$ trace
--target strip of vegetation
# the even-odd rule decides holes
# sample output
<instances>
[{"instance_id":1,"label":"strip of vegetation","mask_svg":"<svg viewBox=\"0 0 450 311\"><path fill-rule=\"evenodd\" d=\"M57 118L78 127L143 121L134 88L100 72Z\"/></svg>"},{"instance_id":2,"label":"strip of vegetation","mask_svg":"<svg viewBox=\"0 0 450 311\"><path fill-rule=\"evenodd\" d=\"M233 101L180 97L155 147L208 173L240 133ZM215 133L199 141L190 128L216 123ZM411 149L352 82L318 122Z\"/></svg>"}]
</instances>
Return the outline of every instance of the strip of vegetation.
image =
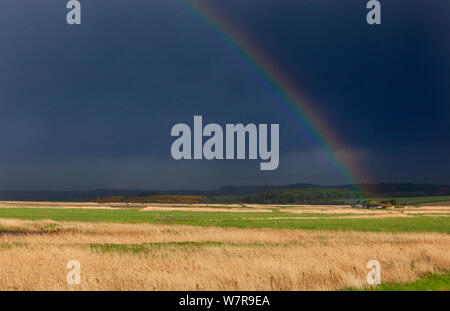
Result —
<instances>
[{"instance_id":1,"label":"strip of vegetation","mask_svg":"<svg viewBox=\"0 0 450 311\"><path fill-rule=\"evenodd\" d=\"M135 223L180 224L199 226L254 228L298 229L339 230L377 231L396 232L422 232L429 231L450 233L450 217L433 217L425 216L390 218L352 218L330 219L330 217L320 217L320 219L294 219L300 215L280 212L266 213L256 213L204 212L170 211L146 211L124 210L67 209L43 208L36 209L30 208L0 208L0 218L13 218L33 220L49 219L59 221L102 222ZM285 218L283 219L272 219L274 218Z\"/></svg>"},{"instance_id":2,"label":"strip of vegetation","mask_svg":"<svg viewBox=\"0 0 450 311\"><path fill-rule=\"evenodd\" d=\"M444 274L427 274L422 278L414 282L409 283L381 284L377 286L373 287L367 287L363 289L358 289L352 288L347 290L360 291L360 290L377 291L450 291L450 273L446 273Z\"/></svg>"},{"instance_id":3,"label":"strip of vegetation","mask_svg":"<svg viewBox=\"0 0 450 311\"><path fill-rule=\"evenodd\" d=\"M2 242L4 243L0 243L0 249L12 249L14 247L18 247L26 245L25 243L13 242L9 243L11 242Z\"/></svg>"},{"instance_id":4,"label":"strip of vegetation","mask_svg":"<svg viewBox=\"0 0 450 311\"><path fill-rule=\"evenodd\" d=\"M222 242L211 241L201 242L187 242L166 242L154 243L132 244L89 244L91 250L103 252L120 252L143 253L147 253L160 248L170 246L187 246L191 247L200 246L221 246L225 244Z\"/></svg>"},{"instance_id":5,"label":"strip of vegetation","mask_svg":"<svg viewBox=\"0 0 450 311\"><path fill-rule=\"evenodd\" d=\"M246 247L282 247L298 245L302 245L302 243L298 241L290 241L286 243L272 243L268 242L262 243L258 242L254 243L239 243L215 241L182 241L178 242L157 242L153 243L131 244L96 244L98 243L89 244L90 249L94 251L107 252L129 252L138 254L139 253L146 253L166 247L191 247L223 246Z\"/></svg>"}]
</instances>

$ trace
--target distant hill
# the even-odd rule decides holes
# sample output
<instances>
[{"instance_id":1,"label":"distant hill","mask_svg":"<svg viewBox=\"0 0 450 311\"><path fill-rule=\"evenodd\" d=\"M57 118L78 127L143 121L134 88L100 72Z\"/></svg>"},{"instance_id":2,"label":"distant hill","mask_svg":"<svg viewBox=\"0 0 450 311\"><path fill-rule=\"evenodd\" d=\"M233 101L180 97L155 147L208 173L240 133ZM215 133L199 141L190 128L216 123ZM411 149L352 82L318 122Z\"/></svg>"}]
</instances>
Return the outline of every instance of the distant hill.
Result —
<instances>
[{"instance_id":1,"label":"distant hill","mask_svg":"<svg viewBox=\"0 0 450 311\"><path fill-rule=\"evenodd\" d=\"M331 187L315 186L307 188L300 188L286 187L282 190L268 191L255 194L251 194L241 200L245 203L257 203L286 204L290 203L335 204L346 202L350 199L372 198L401 197L445 196L450 194L450 186L446 185L421 184L407 183L379 183L377 184L369 184L347 185Z\"/></svg>"},{"instance_id":2,"label":"distant hill","mask_svg":"<svg viewBox=\"0 0 450 311\"><path fill-rule=\"evenodd\" d=\"M265 200L261 195L261 201L267 200L268 193L278 192L275 196L279 196L282 191L286 196L299 198L307 192L314 193L313 197L320 193L328 199L334 200L335 194L342 190L347 190L340 193L353 198L359 195L367 195L367 193L362 193L360 189L368 190L369 196L376 197L404 197L427 196L439 196L450 195L450 186L446 185L410 183L390 183L362 184L327 186L316 185L307 183L298 183L286 185L253 185L237 186L227 185L211 191L207 190L156 190L134 189L129 190L111 189L100 189L89 191L0 191L0 201L28 201L75 202L92 201L101 197L121 197L125 199L132 197L146 197L146 199L140 198L142 202L153 196L162 195L197 196L207 197L209 202L229 202L234 201L259 202L256 195L264 193ZM307 189L309 191L301 191Z\"/></svg>"},{"instance_id":3,"label":"distant hill","mask_svg":"<svg viewBox=\"0 0 450 311\"><path fill-rule=\"evenodd\" d=\"M288 189L275 191L271 191L250 195L242 200L243 202L248 203L286 204L302 203L305 204L337 204L342 203L341 199L357 199L362 196L360 191L343 188L321 188L317 187L315 188L293 189Z\"/></svg>"},{"instance_id":4,"label":"distant hill","mask_svg":"<svg viewBox=\"0 0 450 311\"><path fill-rule=\"evenodd\" d=\"M313 188L322 187L320 186L307 183L296 183L298 184L282 185L266 185L244 186L234 186L228 185L220 188L211 192L210 195L242 195L255 194L269 191L273 191L291 189L298 189Z\"/></svg>"},{"instance_id":5,"label":"distant hill","mask_svg":"<svg viewBox=\"0 0 450 311\"><path fill-rule=\"evenodd\" d=\"M379 196L390 197L399 197L422 196L429 196L450 195L450 185L429 184L423 183L379 183L375 184L362 184L357 186L363 189L368 189L368 191L375 194Z\"/></svg>"},{"instance_id":6,"label":"distant hill","mask_svg":"<svg viewBox=\"0 0 450 311\"><path fill-rule=\"evenodd\" d=\"M225 186L209 193L211 195L247 195L273 191L292 190L298 190L311 188L330 189L344 189L358 191L368 191L362 194L365 195L384 197L399 197L422 196L431 196L450 195L450 185L446 185L418 183L388 183L366 184L334 185L329 186L317 185L306 183L295 183L297 184L281 185L271 185L249 186Z\"/></svg>"}]
</instances>

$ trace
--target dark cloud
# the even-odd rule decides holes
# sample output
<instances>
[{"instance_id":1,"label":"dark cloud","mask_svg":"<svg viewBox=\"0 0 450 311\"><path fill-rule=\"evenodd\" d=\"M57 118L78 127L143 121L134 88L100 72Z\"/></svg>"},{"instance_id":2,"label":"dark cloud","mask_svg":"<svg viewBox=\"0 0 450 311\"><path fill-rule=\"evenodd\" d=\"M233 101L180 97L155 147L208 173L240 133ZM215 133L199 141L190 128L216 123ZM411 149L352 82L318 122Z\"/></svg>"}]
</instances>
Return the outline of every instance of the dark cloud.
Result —
<instances>
[{"instance_id":1,"label":"dark cloud","mask_svg":"<svg viewBox=\"0 0 450 311\"><path fill-rule=\"evenodd\" d=\"M219 33L190 8L185 1L139 0L81 1L83 10L82 25L70 26L65 23L65 2L60 0L37 1L7 0L0 3L0 74L0 189L79 189L109 187L197 188L236 184L309 182L331 184L343 181L318 145L310 141L293 118L286 115L254 70ZM382 26L370 26L365 23L365 1L263 1L207 1L259 45L312 101L324 119L344 140L343 150L355 154L355 160L369 172L370 181L420 181L450 183L449 143L450 128L449 87L450 57L449 18L450 4L443 0L382 2ZM274 172L260 172L256 161L207 162L203 161L175 161L170 159L170 128L177 122L191 123L195 114L204 115L205 122L228 123L280 123L281 168Z\"/></svg>"}]
</instances>

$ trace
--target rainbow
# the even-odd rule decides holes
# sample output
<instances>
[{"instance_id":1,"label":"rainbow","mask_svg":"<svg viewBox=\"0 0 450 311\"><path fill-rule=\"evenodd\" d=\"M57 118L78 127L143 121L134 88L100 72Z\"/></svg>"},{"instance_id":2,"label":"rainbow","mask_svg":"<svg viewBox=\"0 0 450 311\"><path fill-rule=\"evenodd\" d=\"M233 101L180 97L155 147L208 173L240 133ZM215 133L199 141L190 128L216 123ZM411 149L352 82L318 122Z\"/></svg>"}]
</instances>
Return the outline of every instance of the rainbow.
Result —
<instances>
[{"instance_id":1,"label":"rainbow","mask_svg":"<svg viewBox=\"0 0 450 311\"><path fill-rule=\"evenodd\" d=\"M337 136L337 131L332 129L319 113L316 112L312 103L299 90L279 68L273 60L266 56L260 48L247 36L242 31L236 27L224 16L211 6L204 0L184 0L193 11L215 29L240 55L243 60L253 68L259 77L273 92L283 110L288 113L289 117L294 119L296 125L302 128L308 136L322 148L346 182L353 184L364 183L367 179L363 176L366 176L360 168L356 166L356 161L352 160L351 156L344 151L342 140Z\"/></svg>"}]
</instances>

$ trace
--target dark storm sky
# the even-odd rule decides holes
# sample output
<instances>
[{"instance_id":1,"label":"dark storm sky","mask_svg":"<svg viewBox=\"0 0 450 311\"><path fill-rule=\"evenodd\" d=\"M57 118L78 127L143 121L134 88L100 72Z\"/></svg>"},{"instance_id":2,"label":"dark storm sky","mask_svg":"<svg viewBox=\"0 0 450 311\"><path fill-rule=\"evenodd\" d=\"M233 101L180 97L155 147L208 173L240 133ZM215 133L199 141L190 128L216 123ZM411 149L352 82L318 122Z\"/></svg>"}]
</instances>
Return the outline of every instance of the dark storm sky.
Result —
<instances>
[{"instance_id":1,"label":"dark storm sky","mask_svg":"<svg viewBox=\"0 0 450 311\"><path fill-rule=\"evenodd\" d=\"M258 75L223 37L181 0L82 0L82 25L67 26L65 0L1 0L0 6L0 190L124 188L172 189L176 188L209 189L228 184L279 184L299 182L332 184L344 182L319 145L307 140L307 135L280 109L269 89L262 83ZM450 183L450 2L443 0L418 1L408 0L382 1L382 25L370 26L365 22L365 1L344 0L340 1L318 0L274 1L209 0L210 4L257 44L311 100L324 119L344 139L342 150L368 172L364 181L423 182ZM280 165L277 171L260 172L259 161L174 161L170 154L170 128L178 122L193 124L193 115L203 115L205 123L280 123Z\"/></svg>"}]
</instances>

